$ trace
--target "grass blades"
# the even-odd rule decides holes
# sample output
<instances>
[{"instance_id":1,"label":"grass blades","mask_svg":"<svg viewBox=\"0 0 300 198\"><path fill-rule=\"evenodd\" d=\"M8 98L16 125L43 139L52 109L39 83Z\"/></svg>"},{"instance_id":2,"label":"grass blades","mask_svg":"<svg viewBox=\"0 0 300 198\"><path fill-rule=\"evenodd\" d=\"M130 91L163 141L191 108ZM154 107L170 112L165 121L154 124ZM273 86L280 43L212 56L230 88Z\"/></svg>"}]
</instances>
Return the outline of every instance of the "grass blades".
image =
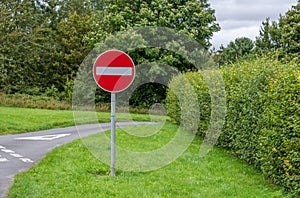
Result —
<instances>
[{"instance_id":1,"label":"grass blades","mask_svg":"<svg viewBox=\"0 0 300 198\"><path fill-rule=\"evenodd\" d=\"M73 114L73 111L67 110L57 110L35 109L27 108L5 107L0 107L0 135L7 134L17 133L28 132L47 129L64 127L71 126L75 125ZM130 120L139 121L149 121L153 118L146 114L135 114L117 113L117 121L132 121ZM110 122L110 112L97 112L98 122L102 123L106 122ZM79 124L85 124L90 123L95 121L87 119ZM92 112L81 112L83 118L85 114L88 116ZM161 116L155 116L158 117L163 117Z\"/></svg>"},{"instance_id":2,"label":"grass blades","mask_svg":"<svg viewBox=\"0 0 300 198\"><path fill-rule=\"evenodd\" d=\"M210 153L202 158L198 155L201 142L198 138L195 138L183 155L168 165L157 170L148 172L129 172L117 171L117 177L113 177L107 176L110 170L108 165L102 163L94 157L81 140L77 140L67 145L57 148L46 156L40 163L36 165L28 172L17 175L13 185L9 193L9 197L19 198L34 197L85 197L89 198L108 197L116 197L120 198L131 197L207 197L215 198L224 197L258 197L262 198L279 197L287 197L281 188L269 184L255 168L240 161L221 149L217 148L212 149ZM166 123L161 130L151 137L145 137L144 140L137 138L133 138L129 141L130 136L127 132L136 127L129 127L122 129L117 129L117 145L127 149L139 150L143 150L143 143L145 142L154 149L160 143L164 144L172 138L177 128L174 124ZM139 127L143 134L152 133L154 125L144 125ZM97 139L98 135L87 138ZM109 132L105 133L109 138Z\"/></svg>"},{"instance_id":3,"label":"grass blades","mask_svg":"<svg viewBox=\"0 0 300 198\"><path fill-rule=\"evenodd\" d=\"M0 107L0 134L5 134L25 132L34 131L45 129L49 129L57 127L61 127L70 126L74 125L72 111L45 110L37 109L22 108L8 107Z\"/></svg>"}]
</instances>

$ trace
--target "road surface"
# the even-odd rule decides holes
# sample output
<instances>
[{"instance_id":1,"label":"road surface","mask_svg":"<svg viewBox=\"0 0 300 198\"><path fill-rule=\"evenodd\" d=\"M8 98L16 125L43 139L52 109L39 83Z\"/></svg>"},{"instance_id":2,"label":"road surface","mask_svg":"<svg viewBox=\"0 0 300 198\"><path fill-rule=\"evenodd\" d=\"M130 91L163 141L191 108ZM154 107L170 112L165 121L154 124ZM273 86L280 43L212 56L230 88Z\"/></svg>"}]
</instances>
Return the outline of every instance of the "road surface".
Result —
<instances>
[{"instance_id":1,"label":"road surface","mask_svg":"<svg viewBox=\"0 0 300 198\"><path fill-rule=\"evenodd\" d=\"M28 170L32 166L41 160L46 154L52 150L57 147L68 143L74 140L104 131L110 129L110 123L104 123L102 124L93 124L76 126L56 129L46 130L35 132L11 135L6 135L0 136L0 198L5 197L13 180L15 175L19 173ZM141 124L150 124L150 122L118 122L117 127L129 126ZM77 131L77 127L80 127L80 136ZM84 131L84 134L81 132Z\"/></svg>"}]
</instances>

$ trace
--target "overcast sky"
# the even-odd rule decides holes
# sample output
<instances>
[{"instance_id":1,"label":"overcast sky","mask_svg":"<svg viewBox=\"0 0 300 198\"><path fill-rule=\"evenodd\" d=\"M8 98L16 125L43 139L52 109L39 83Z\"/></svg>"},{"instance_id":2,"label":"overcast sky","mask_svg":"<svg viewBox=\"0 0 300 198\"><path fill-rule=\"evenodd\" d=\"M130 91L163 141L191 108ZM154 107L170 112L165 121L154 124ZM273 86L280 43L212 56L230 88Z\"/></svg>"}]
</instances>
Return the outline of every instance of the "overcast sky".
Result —
<instances>
[{"instance_id":1,"label":"overcast sky","mask_svg":"<svg viewBox=\"0 0 300 198\"><path fill-rule=\"evenodd\" d=\"M296 5L298 0L209 0L210 5L211 3L211 8L215 9L217 21L221 27L221 31L214 34L212 41L213 46L218 50L221 44L222 44L226 47L229 42L234 40L240 37L247 37L253 40L259 35L259 30L262 23L267 17L270 17L271 21L278 20L280 13L283 15L290 9L292 5Z\"/></svg>"}]
</instances>

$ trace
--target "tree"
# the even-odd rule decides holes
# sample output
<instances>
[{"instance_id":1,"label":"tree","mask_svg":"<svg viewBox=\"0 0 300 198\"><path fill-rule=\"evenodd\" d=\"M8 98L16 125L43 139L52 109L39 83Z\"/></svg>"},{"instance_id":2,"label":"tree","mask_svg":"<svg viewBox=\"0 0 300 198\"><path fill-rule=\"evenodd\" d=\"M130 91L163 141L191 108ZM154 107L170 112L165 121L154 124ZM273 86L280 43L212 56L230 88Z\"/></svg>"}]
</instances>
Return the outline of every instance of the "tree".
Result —
<instances>
[{"instance_id":1,"label":"tree","mask_svg":"<svg viewBox=\"0 0 300 198\"><path fill-rule=\"evenodd\" d=\"M218 62L221 66L222 65L229 62L233 62L239 59L244 58L246 57L244 56L250 55L253 51L254 47L254 43L251 39L244 37L240 38L238 38L233 41L232 41L225 47L221 46L219 53L219 58Z\"/></svg>"},{"instance_id":2,"label":"tree","mask_svg":"<svg viewBox=\"0 0 300 198\"><path fill-rule=\"evenodd\" d=\"M160 27L166 27L184 33L197 41L202 45L205 50L211 46L210 39L214 33L220 29L216 21L213 10L210 7L206 0L196 1L198 0L144 0L127 0L107 1L103 2L106 9L101 12L95 14L91 19L94 31L91 32L86 39L86 42L93 47L99 43L103 42L110 35L132 28L149 26ZM167 50L147 47L142 49L136 49L129 52L134 61L138 65L147 62L154 62L169 65L177 68L181 71L186 71L195 69L194 65L186 60L186 58ZM161 87L161 85L154 83L150 83L140 88L135 94L134 98L131 100L132 104L138 105L142 104L146 107L165 98L166 94L166 87ZM153 75L152 70L148 69L148 77L158 75ZM155 35L156 42L160 41L159 35ZM141 93L147 93L147 96L140 97ZM180 47L180 43L173 44ZM151 31L148 36L151 37ZM148 100L146 102L140 99ZM158 91L158 93L153 92Z\"/></svg>"},{"instance_id":3,"label":"tree","mask_svg":"<svg viewBox=\"0 0 300 198\"><path fill-rule=\"evenodd\" d=\"M185 33L193 38L203 45L207 49L211 44L209 41L214 33L220 30L219 25L215 23L216 19L214 15L214 10L210 8L206 0L197 1L197 0L140 0L139 1L133 0L124 0L112 1L106 0L104 3L105 10L103 12L97 13L92 20L93 20L96 31L89 37L94 39L93 45L105 39L107 35L133 27L150 26L156 26L172 28Z\"/></svg>"},{"instance_id":4,"label":"tree","mask_svg":"<svg viewBox=\"0 0 300 198\"><path fill-rule=\"evenodd\" d=\"M44 26L44 22L40 15L39 11L35 6L35 2L28 0L9 0L2 3L0 9L0 40L1 44L0 49L0 63L6 72L6 79L4 83L0 85L0 89L4 89L8 92L24 91L25 89L33 84L40 84L44 65L40 64L40 58L39 54L47 48L47 45L42 45L45 40L45 36L49 30L48 28Z\"/></svg>"},{"instance_id":5,"label":"tree","mask_svg":"<svg viewBox=\"0 0 300 198\"><path fill-rule=\"evenodd\" d=\"M66 84L71 84L79 65L89 50L109 36L123 30L127 30L133 27L158 26L171 28L184 33L201 43L205 49L209 49L211 35L220 29L212 10L206 0L152 0L118 0L114 1L108 0L101 1L93 0L8 0L1 2L0 11L0 60L0 89L12 93L18 92L34 94L44 91L50 87L63 91ZM154 62L158 61L176 67L182 71L193 70L193 64L188 62L185 58L175 53L162 49L147 48L137 49L129 52L137 64L145 62ZM176 44L180 47L180 42Z\"/></svg>"},{"instance_id":6,"label":"tree","mask_svg":"<svg viewBox=\"0 0 300 198\"><path fill-rule=\"evenodd\" d=\"M255 44L257 49L264 51L273 51L280 48L281 46L279 30L278 24L277 23L273 21L272 23L270 20L270 18L267 18L266 21L262 22L262 24L261 28L259 32L259 36L257 37L256 38Z\"/></svg>"},{"instance_id":7,"label":"tree","mask_svg":"<svg viewBox=\"0 0 300 198\"><path fill-rule=\"evenodd\" d=\"M86 14L90 14L92 9L101 7L93 0L88 1L78 0L68 0L64 1L58 0L8 0L1 3L0 10L0 73L4 75L0 75L0 89L10 93L20 92L30 94L38 94L54 84L61 91L67 78L72 79L77 68L86 53L86 48L82 43L83 38L88 31L88 26ZM81 13L86 15L81 15L73 16L72 13Z\"/></svg>"},{"instance_id":8,"label":"tree","mask_svg":"<svg viewBox=\"0 0 300 198\"><path fill-rule=\"evenodd\" d=\"M262 24L259 36L256 39L256 46L257 50L265 52L274 51L279 51L279 58L282 59L289 60L293 58L300 60L300 54L299 56L300 48L300 1L298 1L297 5L294 6L282 16L279 17L279 21L277 22L274 21L270 22L268 18Z\"/></svg>"},{"instance_id":9,"label":"tree","mask_svg":"<svg viewBox=\"0 0 300 198\"><path fill-rule=\"evenodd\" d=\"M298 58L300 58L299 54L300 52L300 3L298 2L297 6L292 6L291 10L288 11L285 15L285 16L280 17L279 22L279 27L281 31L281 35L282 49L285 53L290 54L298 54Z\"/></svg>"},{"instance_id":10,"label":"tree","mask_svg":"<svg viewBox=\"0 0 300 198\"><path fill-rule=\"evenodd\" d=\"M49 65L50 73L52 73L52 80L51 84L55 85L60 92L64 90L64 86L68 80L73 80L80 65L83 60L88 53L91 49L87 47L84 43L83 39L88 33L91 29L90 24L86 22L90 18L87 16L80 16L75 12L68 15L68 20L61 20L57 26L57 30L55 34L55 38L57 42L55 51L52 53L53 60L51 65Z\"/></svg>"}]
</instances>

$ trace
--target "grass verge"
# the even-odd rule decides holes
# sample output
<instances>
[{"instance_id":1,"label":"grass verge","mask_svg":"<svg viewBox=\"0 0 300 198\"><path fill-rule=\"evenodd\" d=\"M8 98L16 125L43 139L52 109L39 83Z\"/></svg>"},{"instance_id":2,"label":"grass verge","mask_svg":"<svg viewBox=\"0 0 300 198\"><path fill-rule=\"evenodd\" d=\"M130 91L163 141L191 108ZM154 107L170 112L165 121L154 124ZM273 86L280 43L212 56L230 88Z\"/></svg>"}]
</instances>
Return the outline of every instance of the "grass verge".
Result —
<instances>
[{"instance_id":1,"label":"grass verge","mask_svg":"<svg viewBox=\"0 0 300 198\"><path fill-rule=\"evenodd\" d=\"M64 127L71 126L75 125L73 114L73 111L69 110L57 110L35 109L28 108L6 107L0 107L0 135L7 134L26 132L48 129L59 127ZM117 113L117 121L127 121L131 120L138 121L150 121L151 117L146 114L133 114ZM98 122L110 122L110 113L106 112L97 112ZM80 123L81 124L89 123L92 121L87 119ZM89 114L89 112L82 112L82 118L85 114Z\"/></svg>"},{"instance_id":2,"label":"grass verge","mask_svg":"<svg viewBox=\"0 0 300 198\"><path fill-rule=\"evenodd\" d=\"M106 176L109 171L109 167L98 160L93 156L81 140L77 140L67 145L57 148L46 156L42 161L27 172L17 175L9 192L9 197L79 197L159 197L251 197L289 197L283 193L282 189L276 186L271 186L255 168L240 161L221 149L217 148L212 149L210 153L203 158L199 157L199 149L201 141L196 138L185 152L179 158L163 168L153 171L141 173L117 171L117 177L112 177ZM151 137L141 139L128 135L126 131L131 129L135 130L137 127L130 127L122 129L117 129L117 136L118 146L128 149L139 150L143 150L146 141L148 149L155 148L157 145L164 144L173 136L178 127L167 122L158 133ZM152 132L155 125L139 126L139 130L145 134ZM98 134L87 138L95 141L99 135ZM109 138L109 132L105 133Z\"/></svg>"},{"instance_id":3,"label":"grass verge","mask_svg":"<svg viewBox=\"0 0 300 198\"><path fill-rule=\"evenodd\" d=\"M59 100L56 98L47 96L39 95L16 94L7 94L0 92L0 106L14 107L31 108L41 109L60 110L72 110L72 102L63 100ZM97 103L95 107L96 111L101 112L110 112L110 103ZM148 113L148 109L137 107L130 106L129 108L131 113L142 114L146 114ZM116 107L119 108L117 112L128 112L126 111L128 110L121 107Z\"/></svg>"},{"instance_id":4,"label":"grass verge","mask_svg":"<svg viewBox=\"0 0 300 198\"><path fill-rule=\"evenodd\" d=\"M63 110L68 110L72 109L72 105L71 102L63 101L58 100L52 97L44 96L34 96L23 94L5 94L0 92L0 105L3 106L21 107L30 108L48 109Z\"/></svg>"}]
</instances>

